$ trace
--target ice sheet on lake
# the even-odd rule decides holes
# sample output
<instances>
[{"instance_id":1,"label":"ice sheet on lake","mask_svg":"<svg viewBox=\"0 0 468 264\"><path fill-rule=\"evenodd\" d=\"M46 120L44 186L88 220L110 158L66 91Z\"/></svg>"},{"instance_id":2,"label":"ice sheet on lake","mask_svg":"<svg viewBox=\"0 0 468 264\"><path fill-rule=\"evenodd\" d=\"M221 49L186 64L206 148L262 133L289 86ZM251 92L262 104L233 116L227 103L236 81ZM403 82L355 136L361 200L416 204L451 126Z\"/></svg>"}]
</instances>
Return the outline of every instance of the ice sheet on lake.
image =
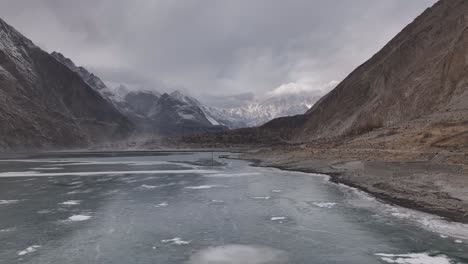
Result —
<instances>
[{"instance_id":1,"label":"ice sheet on lake","mask_svg":"<svg viewBox=\"0 0 468 264\"><path fill-rule=\"evenodd\" d=\"M39 245L33 245L29 247L24 250L18 252L18 255L21 256L37 251L41 246Z\"/></svg>"},{"instance_id":2,"label":"ice sheet on lake","mask_svg":"<svg viewBox=\"0 0 468 264\"><path fill-rule=\"evenodd\" d=\"M71 172L49 173L44 173L36 171L12 172L4 172L0 173L0 177L28 177L59 176L87 176L110 175L115 175L138 174L212 174L218 172L213 170L205 170L189 169L187 170L155 170L133 171L103 171L81 172Z\"/></svg>"},{"instance_id":3,"label":"ice sheet on lake","mask_svg":"<svg viewBox=\"0 0 468 264\"><path fill-rule=\"evenodd\" d=\"M388 263L409 264L450 264L455 263L445 255L440 254L438 255L434 255L427 253L421 253L399 254L391 254L377 253L376 256L380 257L381 260Z\"/></svg>"},{"instance_id":4,"label":"ice sheet on lake","mask_svg":"<svg viewBox=\"0 0 468 264\"><path fill-rule=\"evenodd\" d=\"M178 237L175 238L162 240L161 241L162 243L178 245L187 245L191 243L191 241L185 241Z\"/></svg>"}]
</instances>

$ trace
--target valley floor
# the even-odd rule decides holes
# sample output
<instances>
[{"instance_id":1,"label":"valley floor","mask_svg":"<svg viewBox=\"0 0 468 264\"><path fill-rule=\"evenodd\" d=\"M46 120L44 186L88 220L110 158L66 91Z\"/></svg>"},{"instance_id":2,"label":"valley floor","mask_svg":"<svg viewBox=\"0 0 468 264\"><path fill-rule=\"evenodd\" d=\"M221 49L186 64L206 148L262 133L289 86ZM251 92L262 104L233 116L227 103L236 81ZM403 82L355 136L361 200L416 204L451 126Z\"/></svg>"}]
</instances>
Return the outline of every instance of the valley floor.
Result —
<instances>
[{"instance_id":1,"label":"valley floor","mask_svg":"<svg viewBox=\"0 0 468 264\"><path fill-rule=\"evenodd\" d=\"M454 153L388 150L368 149L333 149L327 148L321 149L305 147L296 149L284 148L270 148L244 154L240 158L254 161L259 166L269 166L289 170L327 174L331 176L332 181L352 186L370 193L381 199L400 205L443 216L455 221L468 223L468 171L466 165L446 162L452 160L459 160L460 153ZM443 156L443 162L440 162L440 156Z\"/></svg>"}]
</instances>

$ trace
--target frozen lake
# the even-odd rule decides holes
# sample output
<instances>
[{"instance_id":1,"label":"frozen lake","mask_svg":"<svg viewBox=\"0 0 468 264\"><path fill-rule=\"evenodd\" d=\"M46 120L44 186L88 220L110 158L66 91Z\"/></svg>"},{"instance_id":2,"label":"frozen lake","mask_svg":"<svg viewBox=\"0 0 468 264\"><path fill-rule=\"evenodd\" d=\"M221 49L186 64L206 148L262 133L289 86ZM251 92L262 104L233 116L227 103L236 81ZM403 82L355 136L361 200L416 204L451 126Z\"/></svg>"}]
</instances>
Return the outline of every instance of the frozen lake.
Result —
<instances>
[{"instance_id":1,"label":"frozen lake","mask_svg":"<svg viewBox=\"0 0 468 264\"><path fill-rule=\"evenodd\" d=\"M434 263L468 263L468 225L448 222L438 217L382 203L370 196L354 189L328 182L327 176L283 171L275 169L253 167L244 161L218 159L219 153L215 153L216 166L205 166L197 161L205 159L211 160L212 153L119 152L115 153L56 153L36 155L20 155L14 158L0 160L0 263L85 263L232 264L240 264L399 263L417 264Z\"/></svg>"}]
</instances>

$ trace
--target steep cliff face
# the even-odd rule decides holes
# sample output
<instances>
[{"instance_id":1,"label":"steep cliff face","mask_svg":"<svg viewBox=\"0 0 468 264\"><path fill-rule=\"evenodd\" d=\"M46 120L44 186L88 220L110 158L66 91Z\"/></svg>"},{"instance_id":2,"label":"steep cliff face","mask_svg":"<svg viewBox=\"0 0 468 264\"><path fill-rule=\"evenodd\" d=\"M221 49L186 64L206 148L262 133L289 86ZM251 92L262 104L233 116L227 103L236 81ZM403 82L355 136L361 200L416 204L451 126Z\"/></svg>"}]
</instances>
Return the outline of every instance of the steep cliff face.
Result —
<instances>
[{"instance_id":1,"label":"steep cliff face","mask_svg":"<svg viewBox=\"0 0 468 264\"><path fill-rule=\"evenodd\" d=\"M331 92L323 98L308 111L304 123L296 126L290 137L296 141L306 141L314 139L362 133L376 128L393 126L417 119L424 118L431 122L442 117L459 120L467 120L468 94L468 1L460 0L442 0L427 10L386 45L383 49L353 72Z\"/></svg>"},{"instance_id":2,"label":"steep cliff face","mask_svg":"<svg viewBox=\"0 0 468 264\"><path fill-rule=\"evenodd\" d=\"M5 22L0 19L0 119L2 124L0 128L0 149L13 150L24 149L82 147L94 142L121 138L131 133L133 127L132 123L88 85L82 79L78 74L72 71L35 45L29 40Z\"/></svg>"}]
</instances>

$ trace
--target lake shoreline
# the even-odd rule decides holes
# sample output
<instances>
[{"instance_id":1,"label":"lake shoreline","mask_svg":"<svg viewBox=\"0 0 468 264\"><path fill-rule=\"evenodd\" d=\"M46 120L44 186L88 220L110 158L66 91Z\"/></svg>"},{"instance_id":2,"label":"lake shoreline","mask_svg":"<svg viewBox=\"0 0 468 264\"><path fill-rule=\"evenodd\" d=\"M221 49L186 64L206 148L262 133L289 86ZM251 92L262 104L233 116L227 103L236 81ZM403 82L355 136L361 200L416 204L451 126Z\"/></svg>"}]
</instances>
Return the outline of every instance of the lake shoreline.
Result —
<instances>
[{"instance_id":1,"label":"lake shoreline","mask_svg":"<svg viewBox=\"0 0 468 264\"><path fill-rule=\"evenodd\" d=\"M265 151L245 153L236 158L252 162L252 166L270 167L288 171L323 174L328 175L331 182L347 185L365 192L384 202L440 216L454 222L468 223L468 204L467 200L456 197L456 193L441 189L438 185L424 186L423 182L432 180L436 178L440 181L439 185L449 184L450 180L440 180L441 171L451 171L447 174L455 175L453 165L427 163L423 162L395 162L373 161L344 161L336 159L301 159L287 152L279 156L274 150ZM404 177L410 177L412 181L404 181L396 185L396 179ZM396 177L388 177L392 174L396 174ZM460 174L456 176L462 176L466 174ZM468 181L468 178L462 179Z\"/></svg>"}]
</instances>

